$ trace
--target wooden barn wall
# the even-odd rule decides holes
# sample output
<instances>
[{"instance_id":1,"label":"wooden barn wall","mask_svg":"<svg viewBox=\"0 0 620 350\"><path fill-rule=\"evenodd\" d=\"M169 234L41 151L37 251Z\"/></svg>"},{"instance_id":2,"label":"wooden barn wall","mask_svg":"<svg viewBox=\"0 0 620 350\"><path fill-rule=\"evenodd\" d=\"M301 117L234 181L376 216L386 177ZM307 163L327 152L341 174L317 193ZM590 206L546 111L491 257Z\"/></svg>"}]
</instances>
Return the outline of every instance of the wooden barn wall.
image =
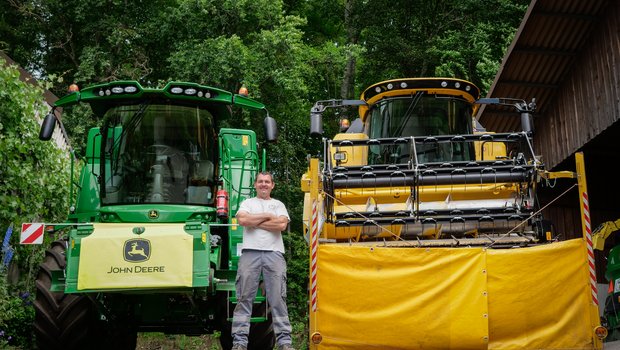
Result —
<instances>
[{"instance_id":1,"label":"wooden barn wall","mask_svg":"<svg viewBox=\"0 0 620 350\"><path fill-rule=\"evenodd\" d=\"M552 222L555 238L560 240L564 240L583 237L581 217L579 208L573 205L578 202L578 191L572 188L565 196L564 200L560 200L560 204L550 206L543 211L544 218ZM606 263L606 258L610 248L616 245L616 240L611 237L606 243L606 251L601 251L595 250L595 259L596 275L599 283L606 283L605 277ZM600 216L595 212L591 212L591 223L601 223ZM591 229L597 229L595 224Z\"/></svg>"},{"instance_id":2,"label":"wooden barn wall","mask_svg":"<svg viewBox=\"0 0 620 350\"><path fill-rule=\"evenodd\" d=\"M552 104L535 118L535 146L549 170L574 170L574 153L580 150L595 137L620 119L620 1L612 1L603 19L590 35L589 46L579 53L570 74L558 90ZM541 204L555 201L543 211L544 217L552 222L560 240L582 237L577 188L573 188L559 200L556 197L571 185L566 185L560 188L544 189L539 192ZM593 231L600 224L606 221L619 218L620 214L612 207L601 201L601 196L614 196L608 189L601 193L591 193L591 208L590 217ZM620 237L612 235L606 242L605 251L595 251L595 260L597 279L600 283L605 283L606 257L610 248L620 243ZM589 163L586 156L587 172L609 170L609 165ZM588 177L589 190L602 186Z\"/></svg>"},{"instance_id":3,"label":"wooden barn wall","mask_svg":"<svg viewBox=\"0 0 620 350\"><path fill-rule=\"evenodd\" d=\"M539 115L535 121L536 134L535 139L536 148L541 152L545 163L550 169L556 166L620 118L620 2L612 1L605 17L591 35L590 45L583 50L577 59L571 74L560 87L552 105L545 109L544 115Z\"/></svg>"}]
</instances>

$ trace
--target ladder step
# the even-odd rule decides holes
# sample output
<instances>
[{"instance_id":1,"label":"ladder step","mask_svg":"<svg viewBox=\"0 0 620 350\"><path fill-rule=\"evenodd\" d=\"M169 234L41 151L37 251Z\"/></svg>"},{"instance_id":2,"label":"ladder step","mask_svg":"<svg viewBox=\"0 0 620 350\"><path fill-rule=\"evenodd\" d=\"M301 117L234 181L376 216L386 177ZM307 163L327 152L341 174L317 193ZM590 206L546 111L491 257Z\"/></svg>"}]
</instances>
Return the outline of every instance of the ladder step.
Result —
<instances>
[{"instance_id":1,"label":"ladder step","mask_svg":"<svg viewBox=\"0 0 620 350\"><path fill-rule=\"evenodd\" d=\"M267 321L267 318L265 317L251 317L250 322L252 323L259 322L263 322ZM232 317L228 317L227 320L230 322L232 322Z\"/></svg>"},{"instance_id":2,"label":"ladder step","mask_svg":"<svg viewBox=\"0 0 620 350\"><path fill-rule=\"evenodd\" d=\"M265 301L266 299L266 297L264 296L256 296L254 300L254 304L259 304ZM229 301L234 304L238 303L237 302L237 298L235 297L229 297Z\"/></svg>"}]
</instances>

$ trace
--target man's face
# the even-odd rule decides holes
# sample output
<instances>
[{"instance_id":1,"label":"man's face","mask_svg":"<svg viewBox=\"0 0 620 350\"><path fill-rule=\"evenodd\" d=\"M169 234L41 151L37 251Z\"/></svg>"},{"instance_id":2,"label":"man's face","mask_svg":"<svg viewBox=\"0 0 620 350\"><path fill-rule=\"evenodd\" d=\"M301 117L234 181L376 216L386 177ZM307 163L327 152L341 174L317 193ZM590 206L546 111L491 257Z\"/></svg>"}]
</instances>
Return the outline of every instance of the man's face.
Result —
<instances>
[{"instance_id":1,"label":"man's face","mask_svg":"<svg viewBox=\"0 0 620 350\"><path fill-rule=\"evenodd\" d=\"M264 199L270 199L270 194L275 185L272 180L271 176L263 174L258 174L254 185L257 192L257 197Z\"/></svg>"}]
</instances>

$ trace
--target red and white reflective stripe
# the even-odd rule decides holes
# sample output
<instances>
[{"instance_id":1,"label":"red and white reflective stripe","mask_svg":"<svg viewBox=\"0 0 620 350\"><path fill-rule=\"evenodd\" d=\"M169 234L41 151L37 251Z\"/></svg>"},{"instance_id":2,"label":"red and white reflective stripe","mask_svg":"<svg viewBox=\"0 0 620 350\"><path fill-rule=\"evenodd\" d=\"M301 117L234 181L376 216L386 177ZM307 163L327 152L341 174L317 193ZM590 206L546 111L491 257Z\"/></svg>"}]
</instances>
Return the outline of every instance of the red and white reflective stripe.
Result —
<instances>
[{"instance_id":1,"label":"red and white reflective stripe","mask_svg":"<svg viewBox=\"0 0 620 350\"><path fill-rule=\"evenodd\" d=\"M592 237L591 222L590 223L589 205L587 191L582 193L583 200L585 229L586 231L586 237L588 257L590 280L591 290L593 302L598 306L598 301L596 280L595 259L593 249Z\"/></svg>"},{"instance_id":2,"label":"red and white reflective stripe","mask_svg":"<svg viewBox=\"0 0 620 350\"><path fill-rule=\"evenodd\" d=\"M22 223L22 229L20 237L20 244L43 244L44 227L44 223Z\"/></svg>"},{"instance_id":3,"label":"red and white reflective stripe","mask_svg":"<svg viewBox=\"0 0 620 350\"><path fill-rule=\"evenodd\" d=\"M310 236L311 248L311 263L310 267L311 285L311 311L316 312L317 308L317 266L318 244L318 224L317 205L315 200L312 205L311 228Z\"/></svg>"}]
</instances>

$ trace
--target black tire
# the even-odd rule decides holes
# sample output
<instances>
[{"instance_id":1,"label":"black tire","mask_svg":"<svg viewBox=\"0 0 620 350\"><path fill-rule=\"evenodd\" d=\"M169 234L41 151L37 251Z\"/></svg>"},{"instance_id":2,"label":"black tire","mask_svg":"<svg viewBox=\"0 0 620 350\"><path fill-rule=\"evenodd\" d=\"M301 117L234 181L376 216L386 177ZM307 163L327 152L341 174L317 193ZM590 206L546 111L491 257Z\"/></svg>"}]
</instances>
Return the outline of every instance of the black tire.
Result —
<instances>
[{"instance_id":1,"label":"black tire","mask_svg":"<svg viewBox=\"0 0 620 350\"><path fill-rule=\"evenodd\" d=\"M260 350L273 349L276 342L275 333L273 327L271 312L270 308L267 308L267 302L253 305L252 315L255 317L259 317L267 315L267 320L263 322L257 322L251 323L250 332L248 340L248 350ZM221 330L220 341L221 349L228 350L232 349L232 343L233 339L231 334L232 322L227 320L228 315L226 311L226 304L228 301L226 297L223 297L221 303L223 311L222 315L223 319ZM234 309L234 304L231 303L227 306L230 311L230 317L232 317L232 312ZM262 281L259 287L264 292Z\"/></svg>"},{"instance_id":2,"label":"black tire","mask_svg":"<svg viewBox=\"0 0 620 350\"><path fill-rule=\"evenodd\" d=\"M233 340L231 332L232 326L232 322L228 321L227 302L232 314L234 306L232 303L228 303L227 298L224 296L223 298L219 298L220 302L220 308L221 312L220 315L221 319L219 340L221 348L224 350L230 350L233 345Z\"/></svg>"},{"instance_id":3,"label":"black tire","mask_svg":"<svg viewBox=\"0 0 620 350\"><path fill-rule=\"evenodd\" d=\"M46 252L36 280L36 296L34 304L35 310L35 327L36 341L39 349L74 349L88 345L88 327L83 326L92 317L91 310L91 302L82 296L66 294L62 292L51 292L52 271L64 271L66 264L66 241L55 241Z\"/></svg>"},{"instance_id":4,"label":"black tire","mask_svg":"<svg viewBox=\"0 0 620 350\"><path fill-rule=\"evenodd\" d=\"M108 349L112 346L117 349L136 349L137 332L129 330L120 331L110 334L110 328L98 320L98 313L96 307L92 301L84 295L72 294L51 291L52 271L63 271L66 266L66 240L53 242L48 250L42 263L36 280L35 317L34 325L37 345L39 349Z\"/></svg>"},{"instance_id":5,"label":"black tire","mask_svg":"<svg viewBox=\"0 0 620 350\"><path fill-rule=\"evenodd\" d=\"M272 320L271 309L267 307L266 301L262 303L253 305L253 316L259 317L262 316L267 315L267 321L263 322L252 323L251 326L249 338L248 350L258 350L271 349L275 346L276 340Z\"/></svg>"}]
</instances>

